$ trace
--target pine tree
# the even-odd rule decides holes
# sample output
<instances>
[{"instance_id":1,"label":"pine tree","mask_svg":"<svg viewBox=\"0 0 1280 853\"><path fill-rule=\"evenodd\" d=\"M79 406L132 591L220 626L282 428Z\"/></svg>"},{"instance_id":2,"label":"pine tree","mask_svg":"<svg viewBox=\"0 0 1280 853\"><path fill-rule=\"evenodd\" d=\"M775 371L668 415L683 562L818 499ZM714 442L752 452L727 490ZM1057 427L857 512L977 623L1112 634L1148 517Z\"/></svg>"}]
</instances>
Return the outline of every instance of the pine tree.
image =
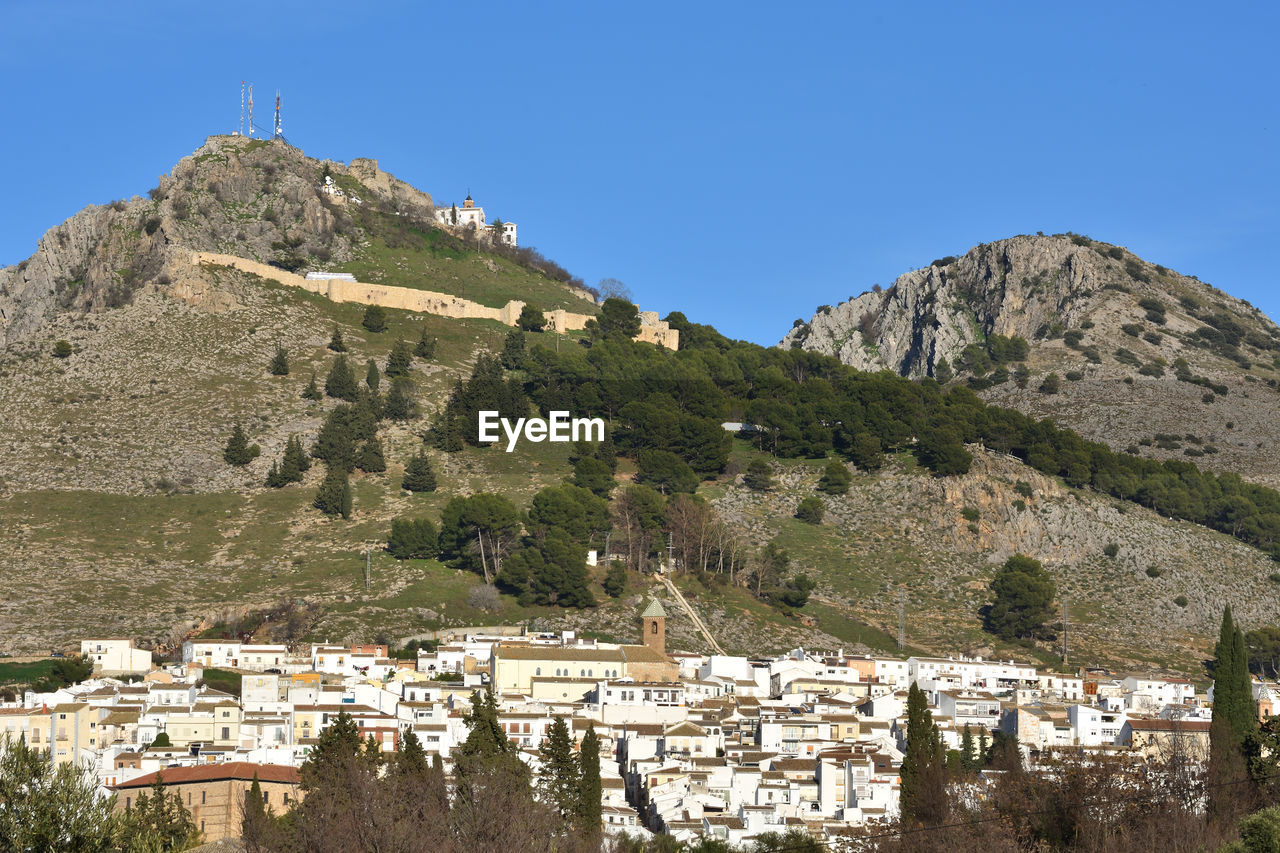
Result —
<instances>
[{"instance_id":1,"label":"pine tree","mask_svg":"<svg viewBox=\"0 0 1280 853\"><path fill-rule=\"evenodd\" d=\"M338 355L325 381L325 392L327 396L354 403L358 398L358 387L353 373L349 363L344 355Z\"/></svg>"},{"instance_id":2,"label":"pine tree","mask_svg":"<svg viewBox=\"0 0 1280 853\"><path fill-rule=\"evenodd\" d=\"M394 421L407 421L417 417L417 407L413 399L413 384L409 379L401 377L394 380L383 409L385 417Z\"/></svg>"},{"instance_id":3,"label":"pine tree","mask_svg":"<svg viewBox=\"0 0 1280 853\"><path fill-rule=\"evenodd\" d=\"M281 466L281 474L286 478L286 482L301 482L302 474L310 468L310 459L297 435L291 435L286 445Z\"/></svg>"},{"instance_id":4,"label":"pine tree","mask_svg":"<svg viewBox=\"0 0 1280 853\"><path fill-rule=\"evenodd\" d=\"M556 715L540 748L541 766L539 773L539 788L545 801L554 807L563 821L568 822L581 813L581 793L580 774L571 736L563 717Z\"/></svg>"},{"instance_id":5,"label":"pine tree","mask_svg":"<svg viewBox=\"0 0 1280 853\"><path fill-rule=\"evenodd\" d=\"M388 324L386 311L381 305L371 304L366 307L362 321L362 326L370 332L379 333L386 331Z\"/></svg>"},{"instance_id":6,"label":"pine tree","mask_svg":"<svg viewBox=\"0 0 1280 853\"><path fill-rule=\"evenodd\" d=\"M393 519L386 550L397 560L412 559L430 559L437 555L438 548L438 534L435 526L429 518L412 519L405 517Z\"/></svg>"},{"instance_id":7,"label":"pine tree","mask_svg":"<svg viewBox=\"0 0 1280 853\"><path fill-rule=\"evenodd\" d=\"M772 487L772 471L768 463L760 459L756 459L750 463L744 476L744 484L750 489L756 491L769 491Z\"/></svg>"},{"instance_id":8,"label":"pine tree","mask_svg":"<svg viewBox=\"0 0 1280 853\"><path fill-rule=\"evenodd\" d=\"M611 561L602 585L606 593L613 598L619 598L625 593L627 584L627 574L624 562L616 561Z\"/></svg>"},{"instance_id":9,"label":"pine tree","mask_svg":"<svg viewBox=\"0 0 1280 853\"><path fill-rule=\"evenodd\" d=\"M314 400L321 400L323 397L317 385L315 373L316 372L312 371L309 382L301 395L303 399Z\"/></svg>"},{"instance_id":10,"label":"pine tree","mask_svg":"<svg viewBox=\"0 0 1280 853\"><path fill-rule=\"evenodd\" d=\"M270 488L282 488L291 481L286 479L282 475L280 467L277 463L273 462L269 470L265 480L265 485Z\"/></svg>"},{"instance_id":11,"label":"pine tree","mask_svg":"<svg viewBox=\"0 0 1280 853\"><path fill-rule=\"evenodd\" d=\"M540 332L544 330L547 324L545 316L543 312L535 306L531 304L526 304L522 309L517 322L518 327L524 331L535 332Z\"/></svg>"},{"instance_id":12,"label":"pine tree","mask_svg":"<svg viewBox=\"0 0 1280 853\"><path fill-rule=\"evenodd\" d=\"M437 481L429 459L421 451L407 463L401 486L405 490L413 492L431 492L437 489Z\"/></svg>"},{"instance_id":13,"label":"pine tree","mask_svg":"<svg viewBox=\"0 0 1280 853\"><path fill-rule=\"evenodd\" d=\"M579 761L581 771L576 822L579 832L589 837L593 836L601 830L602 820L602 786L600 772L599 740L593 728L589 725L581 743Z\"/></svg>"},{"instance_id":14,"label":"pine tree","mask_svg":"<svg viewBox=\"0 0 1280 853\"><path fill-rule=\"evenodd\" d=\"M367 368L365 382L366 386L371 392L376 393L379 389L381 379L381 375L375 361L370 359Z\"/></svg>"},{"instance_id":15,"label":"pine tree","mask_svg":"<svg viewBox=\"0 0 1280 853\"><path fill-rule=\"evenodd\" d=\"M414 349L413 354L417 357L427 360L432 360L435 356L437 345L437 340L433 337L429 337L427 328L424 324L421 335Z\"/></svg>"},{"instance_id":16,"label":"pine tree","mask_svg":"<svg viewBox=\"0 0 1280 853\"><path fill-rule=\"evenodd\" d=\"M465 436L458 418L447 411L441 412L431 431L431 437L436 447L445 452L453 453L463 450L465 445Z\"/></svg>"},{"instance_id":17,"label":"pine tree","mask_svg":"<svg viewBox=\"0 0 1280 853\"><path fill-rule=\"evenodd\" d=\"M843 495L848 493L851 484L852 478L844 464L837 460L831 460L827 465L818 484L818 490L830 495Z\"/></svg>"},{"instance_id":18,"label":"pine tree","mask_svg":"<svg viewBox=\"0 0 1280 853\"><path fill-rule=\"evenodd\" d=\"M284 347L278 345L270 365L270 371L272 375L281 376L288 375L290 371L287 352Z\"/></svg>"},{"instance_id":19,"label":"pine tree","mask_svg":"<svg viewBox=\"0 0 1280 853\"><path fill-rule=\"evenodd\" d=\"M184 850L196 843L199 835L191 814L183 804L179 793L175 790L171 796L167 795L161 774L157 774L150 796L142 794L133 808L125 814L122 829L124 836L135 841L145 840L155 844L157 849L168 850Z\"/></svg>"},{"instance_id":20,"label":"pine tree","mask_svg":"<svg viewBox=\"0 0 1280 853\"><path fill-rule=\"evenodd\" d=\"M426 754L417 735L412 729L408 729L401 741L399 750L396 757L394 770L396 774L417 779L425 779L430 772L431 768L427 760Z\"/></svg>"},{"instance_id":21,"label":"pine tree","mask_svg":"<svg viewBox=\"0 0 1280 853\"><path fill-rule=\"evenodd\" d=\"M330 412L319 432L310 452L311 457L323 460L331 467L340 467L349 472L354 469L356 462L356 445L357 437L353 434L352 423L355 414L354 407L344 405L337 407Z\"/></svg>"},{"instance_id":22,"label":"pine tree","mask_svg":"<svg viewBox=\"0 0 1280 853\"><path fill-rule=\"evenodd\" d=\"M340 465L330 465L316 495L313 505L327 515L349 519L352 511L352 498L348 474L346 469Z\"/></svg>"},{"instance_id":23,"label":"pine tree","mask_svg":"<svg viewBox=\"0 0 1280 853\"><path fill-rule=\"evenodd\" d=\"M524 363L526 356L525 332L518 328L507 332L500 358L502 365L505 369L512 370L520 368Z\"/></svg>"},{"instance_id":24,"label":"pine tree","mask_svg":"<svg viewBox=\"0 0 1280 853\"><path fill-rule=\"evenodd\" d=\"M342 353L348 351L346 346L340 328L335 325L331 339L327 346L332 351Z\"/></svg>"},{"instance_id":25,"label":"pine tree","mask_svg":"<svg viewBox=\"0 0 1280 853\"><path fill-rule=\"evenodd\" d=\"M400 377L407 376L412 360L412 354L406 342L402 339L398 339L393 346L388 358L386 373L388 377Z\"/></svg>"},{"instance_id":26,"label":"pine tree","mask_svg":"<svg viewBox=\"0 0 1280 853\"><path fill-rule=\"evenodd\" d=\"M367 473L380 473L386 471L386 465L380 441L374 436L364 442L358 455L357 467Z\"/></svg>"},{"instance_id":27,"label":"pine tree","mask_svg":"<svg viewBox=\"0 0 1280 853\"><path fill-rule=\"evenodd\" d=\"M260 447L256 444L249 445L243 429L240 424L236 423L223 453L224 461L231 465L242 466L246 465L260 454Z\"/></svg>"}]
</instances>

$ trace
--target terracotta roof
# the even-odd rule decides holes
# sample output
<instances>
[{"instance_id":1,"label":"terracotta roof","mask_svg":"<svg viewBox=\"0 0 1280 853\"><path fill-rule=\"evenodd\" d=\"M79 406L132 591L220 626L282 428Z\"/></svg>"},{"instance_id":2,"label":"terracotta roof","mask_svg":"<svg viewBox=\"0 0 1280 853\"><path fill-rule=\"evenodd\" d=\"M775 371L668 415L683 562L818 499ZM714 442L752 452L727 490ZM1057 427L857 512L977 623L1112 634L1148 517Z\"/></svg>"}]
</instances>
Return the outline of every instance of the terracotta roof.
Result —
<instances>
[{"instance_id":1,"label":"terracotta roof","mask_svg":"<svg viewBox=\"0 0 1280 853\"><path fill-rule=\"evenodd\" d=\"M494 653L499 659L516 660L550 660L596 662L624 662L621 650L609 649L581 649L541 646L534 647L508 646L499 646Z\"/></svg>"},{"instance_id":2,"label":"terracotta roof","mask_svg":"<svg viewBox=\"0 0 1280 853\"><path fill-rule=\"evenodd\" d=\"M172 768L138 777L130 781L113 786L113 790L144 788L154 784L158 775L166 785L189 784L233 779L249 781L256 775L261 782L300 784L300 778L297 768L282 765L258 764L247 762L229 762L229 763Z\"/></svg>"},{"instance_id":3,"label":"terracotta roof","mask_svg":"<svg viewBox=\"0 0 1280 853\"><path fill-rule=\"evenodd\" d=\"M1141 719L1129 719L1128 723L1132 729L1138 731L1169 732L1174 731L1192 733L1210 731L1210 721L1187 720Z\"/></svg>"}]
</instances>

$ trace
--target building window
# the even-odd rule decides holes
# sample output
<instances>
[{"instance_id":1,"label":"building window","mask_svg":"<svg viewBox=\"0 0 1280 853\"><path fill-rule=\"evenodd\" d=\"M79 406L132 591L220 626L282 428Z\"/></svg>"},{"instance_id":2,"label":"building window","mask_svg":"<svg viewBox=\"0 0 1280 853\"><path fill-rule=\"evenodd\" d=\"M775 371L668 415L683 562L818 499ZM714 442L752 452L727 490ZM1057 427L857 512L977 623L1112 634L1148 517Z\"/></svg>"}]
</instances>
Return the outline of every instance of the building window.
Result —
<instances>
[{"instance_id":1,"label":"building window","mask_svg":"<svg viewBox=\"0 0 1280 853\"><path fill-rule=\"evenodd\" d=\"M206 803L206 798L207 792L203 790L202 791L201 803L202 805Z\"/></svg>"},{"instance_id":2,"label":"building window","mask_svg":"<svg viewBox=\"0 0 1280 853\"><path fill-rule=\"evenodd\" d=\"M540 667L536 668L535 673L536 677L541 675L541 668Z\"/></svg>"}]
</instances>

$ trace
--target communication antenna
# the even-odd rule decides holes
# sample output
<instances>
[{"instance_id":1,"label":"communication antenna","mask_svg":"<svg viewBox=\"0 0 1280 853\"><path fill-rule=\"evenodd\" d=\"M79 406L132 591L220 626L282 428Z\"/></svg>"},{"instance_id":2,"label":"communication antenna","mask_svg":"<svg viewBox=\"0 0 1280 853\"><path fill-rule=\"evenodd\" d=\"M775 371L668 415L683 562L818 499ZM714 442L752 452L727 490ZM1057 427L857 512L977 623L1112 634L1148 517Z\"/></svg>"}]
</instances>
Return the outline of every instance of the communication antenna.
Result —
<instances>
[{"instance_id":1,"label":"communication antenna","mask_svg":"<svg viewBox=\"0 0 1280 853\"><path fill-rule=\"evenodd\" d=\"M278 139L283 138L281 122L281 98L280 91L277 90L275 102L274 125L273 138Z\"/></svg>"},{"instance_id":2,"label":"communication antenna","mask_svg":"<svg viewBox=\"0 0 1280 853\"><path fill-rule=\"evenodd\" d=\"M898 587L898 600L897 604L898 618L898 630L897 645L899 650L905 649L906 643L904 592L902 586Z\"/></svg>"},{"instance_id":3,"label":"communication antenna","mask_svg":"<svg viewBox=\"0 0 1280 853\"><path fill-rule=\"evenodd\" d=\"M249 83L248 88L248 136L252 137L254 134L253 111L253 85Z\"/></svg>"},{"instance_id":4,"label":"communication antenna","mask_svg":"<svg viewBox=\"0 0 1280 853\"><path fill-rule=\"evenodd\" d=\"M246 81L242 80L241 86L240 105L240 114L237 135L244 136L244 131L245 109Z\"/></svg>"}]
</instances>

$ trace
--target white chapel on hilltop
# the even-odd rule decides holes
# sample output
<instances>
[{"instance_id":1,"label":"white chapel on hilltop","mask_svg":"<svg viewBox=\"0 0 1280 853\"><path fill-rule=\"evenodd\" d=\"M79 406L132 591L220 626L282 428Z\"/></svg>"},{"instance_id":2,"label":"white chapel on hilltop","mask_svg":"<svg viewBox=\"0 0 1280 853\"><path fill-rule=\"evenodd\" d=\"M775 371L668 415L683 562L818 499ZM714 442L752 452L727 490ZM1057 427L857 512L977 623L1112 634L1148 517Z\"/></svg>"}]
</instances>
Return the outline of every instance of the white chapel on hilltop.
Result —
<instances>
[{"instance_id":1,"label":"white chapel on hilltop","mask_svg":"<svg viewBox=\"0 0 1280 853\"><path fill-rule=\"evenodd\" d=\"M512 246L517 246L517 225L513 222L501 222L501 233L495 233L495 226L486 224L484 208L476 206L469 192L460 209L457 205L451 205L447 208L437 207L435 213L437 220L444 225L462 228L470 227L479 233L487 233L492 237Z\"/></svg>"}]
</instances>

